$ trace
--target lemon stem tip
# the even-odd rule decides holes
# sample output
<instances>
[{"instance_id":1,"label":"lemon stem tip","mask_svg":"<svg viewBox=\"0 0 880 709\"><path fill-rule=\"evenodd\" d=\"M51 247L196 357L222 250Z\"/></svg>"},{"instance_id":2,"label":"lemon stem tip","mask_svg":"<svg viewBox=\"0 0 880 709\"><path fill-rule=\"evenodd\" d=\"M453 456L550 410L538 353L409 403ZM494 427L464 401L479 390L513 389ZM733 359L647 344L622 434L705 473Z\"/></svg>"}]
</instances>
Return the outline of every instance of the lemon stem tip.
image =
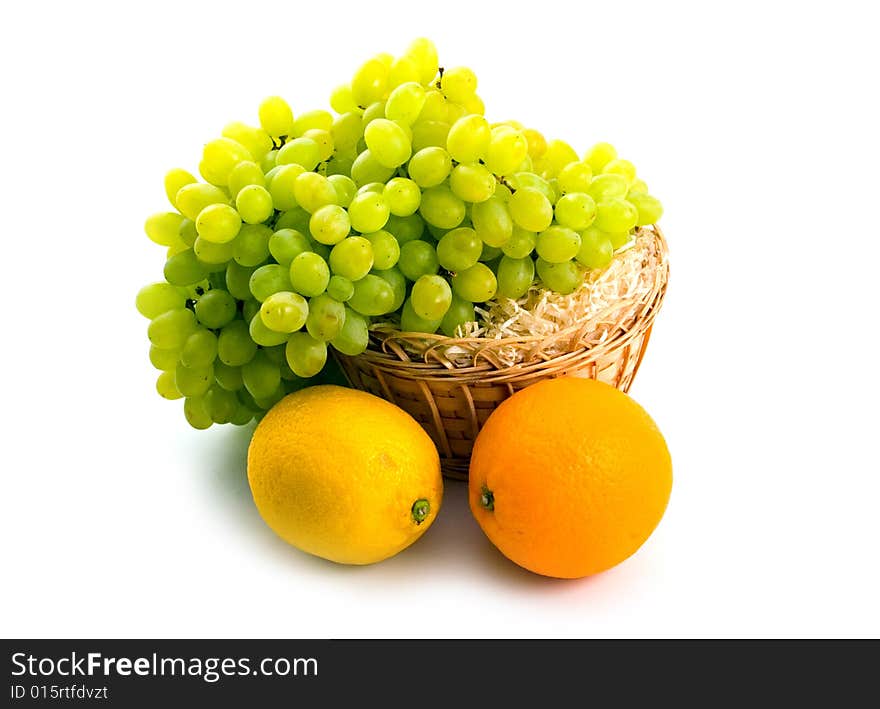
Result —
<instances>
[{"instance_id":1,"label":"lemon stem tip","mask_svg":"<svg viewBox=\"0 0 880 709\"><path fill-rule=\"evenodd\" d=\"M414 502L411 509L411 516L417 525L422 523L428 515L430 511L430 502L426 499L422 498Z\"/></svg>"},{"instance_id":2,"label":"lemon stem tip","mask_svg":"<svg viewBox=\"0 0 880 709\"><path fill-rule=\"evenodd\" d=\"M490 511L494 511L494 496L491 490L490 490L484 485L481 491L480 502L481 506Z\"/></svg>"}]
</instances>

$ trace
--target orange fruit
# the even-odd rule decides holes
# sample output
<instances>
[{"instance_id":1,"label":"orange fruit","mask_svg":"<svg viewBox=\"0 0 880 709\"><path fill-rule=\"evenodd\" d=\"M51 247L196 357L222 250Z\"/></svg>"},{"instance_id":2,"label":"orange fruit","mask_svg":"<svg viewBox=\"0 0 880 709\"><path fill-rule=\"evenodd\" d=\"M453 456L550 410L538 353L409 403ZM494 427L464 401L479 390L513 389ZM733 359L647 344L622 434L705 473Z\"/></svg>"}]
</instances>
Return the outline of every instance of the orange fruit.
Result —
<instances>
[{"instance_id":1,"label":"orange fruit","mask_svg":"<svg viewBox=\"0 0 880 709\"><path fill-rule=\"evenodd\" d=\"M560 378L539 382L516 393L491 413L475 443L469 470L469 500L472 513L493 544L512 561L535 573L558 578L578 578L610 569L636 552L652 533L665 512L672 486L671 460L664 438L648 414L628 395L602 382L577 378Z\"/></svg>"}]
</instances>

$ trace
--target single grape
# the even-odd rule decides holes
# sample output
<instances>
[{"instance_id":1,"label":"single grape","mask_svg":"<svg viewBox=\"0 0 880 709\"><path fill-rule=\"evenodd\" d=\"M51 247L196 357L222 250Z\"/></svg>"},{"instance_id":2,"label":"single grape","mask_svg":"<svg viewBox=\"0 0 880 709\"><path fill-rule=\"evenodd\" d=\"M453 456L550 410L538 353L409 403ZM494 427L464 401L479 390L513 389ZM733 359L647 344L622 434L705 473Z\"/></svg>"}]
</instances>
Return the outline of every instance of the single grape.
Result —
<instances>
[{"instance_id":1,"label":"single grape","mask_svg":"<svg viewBox=\"0 0 880 709\"><path fill-rule=\"evenodd\" d=\"M331 93L329 101L331 108L339 114L343 114L360 110L355 101L351 89L350 84L343 84L336 87Z\"/></svg>"},{"instance_id":2,"label":"single grape","mask_svg":"<svg viewBox=\"0 0 880 709\"><path fill-rule=\"evenodd\" d=\"M637 209L638 215L636 225L643 226L656 223L662 215L663 211L662 204L654 197L646 193L635 193L628 195L626 201L633 205Z\"/></svg>"},{"instance_id":3,"label":"single grape","mask_svg":"<svg viewBox=\"0 0 880 709\"><path fill-rule=\"evenodd\" d=\"M293 259L299 254L310 250L310 243L307 237L297 230L289 228L276 230L269 238L268 245L269 251L272 256L280 265L289 266Z\"/></svg>"},{"instance_id":4,"label":"single grape","mask_svg":"<svg viewBox=\"0 0 880 709\"><path fill-rule=\"evenodd\" d=\"M592 170L588 162L576 161L568 164L560 171L557 177L559 188L562 194L573 192L577 192L584 193L588 191L592 178Z\"/></svg>"},{"instance_id":5,"label":"single grape","mask_svg":"<svg viewBox=\"0 0 880 709\"><path fill-rule=\"evenodd\" d=\"M182 186L175 197L175 202L178 209L188 219L195 221L200 213L205 207L215 204L229 204L229 199L225 192L216 186L202 183L193 183Z\"/></svg>"},{"instance_id":6,"label":"single grape","mask_svg":"<svg viewBox=\"0 0 880 709\"><path fill-rule=\"evenodd\" d=\"M362 235L370 244L372 248L373 260L372 267L381 270L388 269L394 266L398 262L400 254L400 245L394 236L386 230L380 230L375 232Z\"/></svg>"},{"instance_id":7,"label":"single grape","mask_svg":"<svg viewBox=\"0 0 880 709\"><path fill-rule=\"evenodd\" d=\"M328 129L312 128L304 132L302 137L312 140L318 145L319 153L319 163L328 161L334 153L335 146L332 135Z\"/></svg>"},{"instance_id":8,"label":"single grape","mask_svg":"<svg viewBox=\"0 0 880 709\"><path fill-rule=\"evenodd\" d=\"M175 385L178 391L185 396L189 397L202 396L208 391L214 380L213 367L209 364L205 366L191 367L187 367L179 363L175 370Z\"/></svg>"},{"instance_id":9,"label":"single grape","mask_svg":"<svg viewBox=\"0 0 880 709\"><path fill-rule=\"evenodd\" d=\"M309 223L309 230L312 237L320 243L327 245L338 244L346 239L351 229L351 224L348 213L340 206L333 204L327 204L313 213Z\"/></svg>"},{"instance_id":10,"label":"single grape","mask_svg":"<svg viewBox=\"0 0 880 709\"><path fill-rule=\"evenodd\" d=\"M198 397L187 397L184 401L184 414L187 421L192 427L198 430L204 430L209 428L214 423L205 405L204 397Z\"/></svg>"},{"instance_id":11,"label":"single grape","mask_svg":"<svg viewBox=\"0 0 880 709\"><path fill-rule=\"evenodd\" d=\"M617 174L622 176L626 180L628 187L636 178L636 168L630 161L622 159L612 159L602 169L603 174Z\"/></svg>"},{"instance_id":12,"label":"single grape","mask_svg":"<svg viewBox=\"0 0 880 709\"><path fill-rule=\"evenodd\" d=\"M274 226L275 230L288 229L293 229L307 236L309 229L310 213L301 207L297 206L281 213L276 220Z\"/></svg>"},{"instance_id":13,"label":"single grape","mask_svg":"<svg viewBox=\"0 0 880 709\"><path fill-rule=\"evenodd\" d=\"M453 169L450 176L450 187L453 193L464 201L474 203L482 202L492 197L495 191L496 181L494 175L481 165L475 164L460 164Z\"/></svg>"},{"instance_id":14,"label":"single grape","mask_svg":"<svg viewBox=\"0 0 880 709\"><path fill-rule=\"evenodd\" d=\"M186 218L181 221L178 233L180 241L190 247L193 247L197 234L194 221Z\"/></svg>"},{"instance_id":15,"label":"single grape","mask_svg":"<svg viewBox=\"0 0 880 709\"><path fill-rule=\"evenodd\" d=\"M294 196L298 205L312 215L324 206L336 204L338 198L336 190L326 177L313 172L304 172L295 179L293 187L294 191Z\"/></svg>"},{"instance_id":16,"label":"single grape","mask_svg":"<svg viewBox=\"0 0 880 709\"><path fill-rule=\"evenodd\" d=\"M221 329L218 339L218 359L227 366L234 367L241 366L251 360L257 350L257 345L250 336L248 325L244 320L236 319Z\"/></svg>"},{"instance_id":17,"label":"single grape","mask_svg":"<svg viewBox=\"0 0 880 709\"><path fill-rule=\"evenodd\" d=\"M300 329L305 323L309 312L308 303L301 295L287 291L282 291L270 295L262 304L260 310L260 319L267 328L278 333L291 333Z\"/></svg>"},{"instance_id":18,"label":"single grape","mask_svg":"<svg viewBox=\"0 0 880 709\"><path fill-rule=\"evenodd\" d=\"M436 253L439 264L448 271L455 272L466 270L478 262L484 244L473 229L466 227L460 227L446 233L437 244Z\"/></svg>"},{"instance_id":19,"label":"single grape","mask_svg":"<svg viewBox=\"0 0 880 709\"><path fill-rule=\"evenodd\" d=\"M205 408L214 423L221 424L230 423L235 415L239 407L238 401L235 394L215 385L210 388L205 394L203 398Z\"/></svg>"},{"instance_id":20,"label":"single grape","mask_svg":"<svg viewBox=\"0 0 880 709\"><path fill-rule=\"evenodd\" d=\"M413 41L407 49L404 56L413 62L419 73L419 82L426 86L432 82L437 74L438 70L438 57L436 48L430 39L420 38Z\"/></svg>"},{"instance_id":21,"label":"single grape","mask_svg":"<svg viewBox=\"0 0 880 709\"><path fill-rule=\"evenodd\" d=\"M379 316L392 311L395 298L395 294L391 285L378 275L370 274L354 283L354 292L347 304L353 309L365 316Z\"/></svg>"},{"instance_id":22,"label":"single grape","mask_svg":"<svg viewBox=\"0 0 880 709\"><path fill-rule=\"evenodd\" d=\"M457 102L462 102L475 94L477 87L477 78L473 71L466 67L454 67L445 71L441 77L440 88L447 100Z\"/></svg>"},{"instance_id":23,"label":"single grape","mask_svg":"<svg viewBox=\"0 0 880 709\"><path fill-rule=\"evenodd\" d=\"M412 303L412 299L408 298L405 302L401 314L400 329L404 332L418 332L430 334L436 332L441 323L440 319L431 321L421 318L417 313Z\"/></svg>"},{"instance_id":24,"label":"single grape","mask_svg":"<svg viewBox=\"0 0 880 709\"><path fill-rule=\"evenodd\" d=\"M195 313L200 323L206 328L215 329L223 327L233 319L237 311L236 299L228 291L217 289L212 289L199 298L195 304Z\"/></svg>"},{"instance_id":25,"label":"single grape","mask_svg":"<svg viewBox=\"0 0 880 709\"><path fill-rule=\"evenodd\" d=\"M172 371L162 371L157 379L156 388L159 395L168 400L175 400L181 398L182 394L177 388L175 380L175 373Z\"/></svg>"},{"instance_id":26,"label":"single grape","mask_svg":"<svg viewBox=\"0 0 880 709\"><path fill-rule=\"evenodd\" d=\"M259 163L261 168L266 175L275 167L276 167L277 149L272 149L267 153Z\"/></svg>"},{"instance_id":27,"label":"single grape","mask_svg":"<svg viewBox=\"0 0 880 709\"><path fill-rule=\"evenodd\" d=\"M236 200L242 189L249 186L259 186L265 188L266 184L266 179L263 171L258 164L252 161L242 161L235 166L229 175L228 188L231 195Z\"/></svg>"},{"instance_id":28,"label":"single grape","mask_svg":"<svg viewBox=\"0 0 880 709\"><path fill-rule=\"evenodd\" d=\"M242 314L245 322L250 323L259 312L261 306L261 302L252 297L242 303Z\"/></svg>"},{"instance_id":29,"label":"single grape","mask_svg":"<svg viewBox=\"0 0 880 709\"><path fill-rule=\"evenodd\" d=\"M497 175L503 175L515 172L528 153L528 144L522 133L508 126L499 126L492 129L489 144L486 152L485 163L487 168Z\"/></svg>"},{"instance_id":30,"label":"single grape","mask_svg":"<svg viewBox=\"0 0 880 709\"><path fill-rule=\"evenodd\" d=\"M535 232L542 231L550 226L554 216L553 206L544 194L536 189L525 187L517 190L512 194L508 203L508 208L513 221L522 228Z\"/></svg>"},{"instance_id":31,"label":"single grape","mask_svg":"<svg viewBox=\"0 0 880 709\"><path fill-rule=\"evenodd\" d=\"M451 288L446 279L438 275L423 275L414 283L411 294L411 301L414 310L418 316L428 321L441 320L450 307L452 296Z\"/></svg>"},{"instance_id":32,"label":"single grape","mask_svg":"<svg viewBox=\"0 0 880 709\"><path fill-rule=\"evenodd\" d=\"M262 224L242 225L238 236L235 240L232 257L240 265L248 267L255 267L265 262L269 255L269 241L273 233L270 228Z\"/></svg>"},{"instance_id":33,"label":"single grape","mask_svg":"<svg viewBox=\"0 0 880 709\"><path fill-rule=\"evenodd\" d=\"M376 119L385 117L385 107L386 103L384 100L378 101L378 100L371 103L365 108L361 118L362 122L362 126L364 130L369 123Z\"/></svg>"},{"instance_id":34,"label":"single grape","mask_svg":"<svg viewBox=\"0 0 880 709\"><path fill-rule=\"evenodd\" d=\"M627 194L628 188L627 182L622 176L614 174L600 174L592 179L587 192L597 203L607 199L622 198Z\"/></svg>"},{"instance_id":35,"label":"single grape","mask_svg":"<svg viewBox=\"0 0 880 709\"><path fill-rule=\"evenodd\" d=\"M232 367L225 364L218 359L214 364L214 368L215 380L220 387L229 392L234 392L239 390L243 385L240 367Z\"/></svg>"},{"instance_id":36,"label":"single grape","mask_svg":"<svg viewBox=\"0 0 880 709\"><path fill-rule=\"evenodd\" d=\"M419 187L426 188L439 185L445 181L452 169L452 162L449 154L445 149L438 147L429 147L418 151L410 160L407 168L409 176Z\"/></svg>"},{"instance_id":37,"label":"single grape","mask_svg":"<svg viewBox=\"0 0 880 709\"><path fill-rule=\"evenodd\" d=\"M453 294L451 303L449 308L444 316L440 326L441 331L448 337L458 337L460 332L458 329L466 323L477 321L473 303Z\"/></svg>"},{"instance_id":38,"label":"single grape","mask_svg":"<svg viewBox=\"0 0 880 709\"><path fill-rule=\"evenodd\" d=\"M337 198L337 204L343 207L348 207L351 201L357 192L357 184L349 177L342 174L336 174L328 177L327 180L332 185L336 192Z\"/></svg>"},{"instance_id":39,"label":"single grape","mask_svg":"<svg viewBox=\"0 0 880 709\"><path fill-rule=\"evenodd\" d=\"M415 214L405 217L398 217L394 215L390 215L388 221L385 226L385 230L392 234L401 246L408 241L421 238L424 232L425 226L425 222L419 214Z\"/></svg>"},{"instance_id":40,"label":"single grape","mask_svg":"<svg viewBox=\"0 0 880 709\"><path fill-rule=\"evenodd\" d=\"M239 191L235 200L237 209L242 221L248 224L257 224L264 221L274 214L274 209L271 194L261 185L247 185Z\"/></svg>"},{"instance_id":41,"label":"single grape","mask_svg":"<svg viewBox=\"0 0 880 709\"><path fill-rule=\"evenodd\" d=\"M272 395L277 389L281 382L279 366L267 358L263 352L257 352L253 358L241 368L243 383L248 392L256 399Z\"/></svg>"},{"instance_id":42,"label":"single grape","mask_svg":"<svg viewBox=\"0 0 880 709\"><path fill-rule=\"evenodd\" d=\"M250 290L254 298L261 302L265 301L271 294L278 292L291 290L291 281L289 276L288 269L278 264L267 264L256 269L251 276L249 284Z\"/></svg>"},{"instance_id":43,"label":"single grape","mask_svg":"<svg viewBox=\"0 0 880 709\"><path fill-rule=\"evenodd\" d=\"M149 358L152 365L157 369L164 371L173 371L178 364L180 353L180 349L162 349L151 344L149 352Z\"/></svg>"},{"instance_id":44,"label":"single grape","mask_svg":"<svg viewBox=\"0 0 880 709\"><path fill-rule=\"evenodd\" d=\"M578 231L585 229L594 221L597 213L597 205L591 196L581 192L571 192L562 196L557 202L555 209L556 221L562 226Z\"/></svg>"},{"instance_id":45,"label":"single grape","mask_svg":"<svg viewBox=\"0 0 880 709\"><path fill-rule=\"evenodd\" d=\"M500 261L497 270L497 294L512 299L517 299L526 294L533 282L535 273L534 263L530 256L515 259L505 255Z\"/></svg>"},{"instance_id":46,"label":"single grape","mask_svg":"<svg viewBox=\"0 0 880 709\"><path fill-rule=\"evenodd\" d=\"M329 265L332 273L345 277L352 281L356 281L365 276L372 269L374 260L371 242L363 237L354 236L345 239L336 244L331 251L329 259Z\"/></svg>"},{"instance_id":47,"label":"single grape","mask_svg":"<svg viewBox=\"0 0 880 709\"><path fill-rule=\"evenodd\" d=\"M249 284L251 276L256 269L242 266L233 261L228 264L226 270L226 288L233 297L239 300L246 300L252 297Z\"/></svg>"},{"instance_id":48,"label":"single grape","mask_svg":"<svg viewBox=\"0 0 880 709\"><path fill-rule=\"evenodd\" d=\"M613 198L598 202L595 220L595 224L598 229L608 232L627 232L635 226L639 220L639 212L633 204L622 198Z\"/></svg>"},{"instance_id":49,"label":"single grape","mask_svg":"<svg viewBox=\"0 0 880 709\"><path fill-rule=\"evenodd\" d=\"M478 263L470 268L459 272L452 278L452 289L459 297L471 302L484 302L492 298L497 290L497 283L496 276L489 267L482 263Z\"/></svg>"},{"instance_id":50,"label":"single grape","mask_svg":"<svg viewBox=\"0 0 880 709\"><path fill-rule=\"evenodd\" d=\"M237 426L243 426L251 422L254 418L254 412L244 405L239 404L237 408L229 422L230 423Z\"/></svg>"},{"instance_id":51,"label":"single grape","mask_svg":"<svg viewBox=\"0 0 880 709\"><path fill-rule=\"evenodd\" d=\"M590 227L581 232L581 246L576 257L577 261L587 268L594 269L605 268L611 261L613 257L613 247L610 239L599 230L594 227Z\"/></svg>"},{"instance_id":52,"label":"single grape","mask_svg":"<svg viewBox=\"0 0 880 709\"><path fill-rule=\"evenodd\" d=\"M365 351L369 343L369 332L367 319L350 308L346 307L342 327L335 337L330 340L330 344L337 350L346 355L355 356Z\"/></svg>"},{"instance_id":53,"label":"single grape","mask_svg":"<svg viewBox=\"0 0 880 709\"><path fill-rule=\"evenodd\" d=\"M399 269L410 281L415 281L424 275L432 275L437 273L439 269L438 255L432 244L421 240L416 240L405 243L400 249L400 256L398 262Z\"/></svg>"},{"instance_id":54,"label":"single grape","mask_svg":"<svg viewBox=\"0 0 880 709\"><path fill-rule=\"evenodd\" d=\"M351 88L353 99L358 107L367 107L372 103L383 99L387 91L389 67L377 59L371 59L364 63L357 71L351 81Z\"/></svg>"},{"instance_id":55,"label":"single grape","mask_svg":"<svg viewBox=\"0 0 880 709\"><path fill-rule=\"evenodd\" d=\"M421 202L421 191L416 183L412 180L400 177L390 179L383 189L383 193L388 203L391 214L398 216L407 216L416 212Z\"/></svg>"},{"instance_id":56,"label":"single grape","mask_svg":"<svg viewBox=\"0 0 880 709\"><path fill-rule=\"evenodd\" d=\"M217 336L209 330L203 327L197 329L186 339L180 353L179 362L186 367L191 368L206 367L214 362L217 355Z\"/></svg>"},{"instance_id":57,"label":"single grape","mask_svg":"<svg viewBox=\"0 0 880 709\"><path fill-rule=\"evenodd\" d=\"M314 297L324 292L330 279L330 271L327 263L319 254L309 251L300 254L294 258L289 267L289 280L294 291L306 297Z\"/></svg>"},{"instance_id":58,"label":"single grape","mask_svg":"<svg viewBox=\"0 0 880 709\"><path fill-rule=\"evenodd\" d=\"M302 112L295 118L292 135L297 138L303 136L310 131L317 130L329 131L332 126L333 120L333 116L328 111L321 109Z\"/></svg>"},{"instance_id":59,"label":"single grape","mask_svg":"<svg viewBox=\"0 0 880 709\"><path fill-rule=\"evenodd\" d=\"M436 147L445 149L450 128L450 124L445 121L420 121L413 125L412 149L415 153L430 147Z\"/></svg>"},{"instance_id":60,"label":"single grape","mask_svg":"<svg viewBox=\"0 0 880 709\"><path fill-rule=\"evenodd\" d=\"M511 237L500 247L505 256L516 259L523 258L531 254L536 244L537 233L525 230L520 227L515 225Z\"/></svg>"},{"instance_id":61,"label":"single grape","mask_svg":"<svg viewBox=\"0 0 880 709\"><path fill-rule=\"evenodd\" d=\"M444 186L431 187L423 192L419 212L426 222L441 229L452 229L461 224L466 215L466 204L448 188Z\"/></svg>"},{"instance_id":62,"label":"single grape","mask_svg":"<svg viewBox=\"0 0 880 709\"><path fill-rule=\"evenodd\" d=\"M418 68L413 60L408 57L404 56L398 58L393 61L389 69L388 82L388 87L392 89L411 82L420 82L420 74Z\"/></svg>"},{"instance_id":63,"label":"single grape","mask_svg":"<svg viewBox=\"0 0 880 709\"><path fill-rule=\"evenodd\" d=\"M448 152L454 160L460 163L475 163L486 157L491 137L491 131L488 121L481 115L467 115L456 121L449 130L446 143Z\"/></svg>"},{"instance_id":64,"label":"single grape","mask_svg":"<svg viewBox=\"0 0 880 709\"><path fill-rule=\"evenodd\" d=\"M184 217L177 213L167 212L150 215L146 221L144 226L145 232L150 240L157 244L164 246L170 246L175 243L180 239L179 231Z\"/></svg>"},{"instance_id":65,"label":"single grape","mask_svg":"<svg viewBox=\"0 0 880 709\"><path fill-rule=\"evenodd\" d=\"M254 342L264 348L282 345L287 341L290 333L283 333L272 330L266 327L258 310L248 321L249 322L248 329L249 335Z\"/></svg>"},{"instance_id":66,"label":"single grape","mask_svg":"<svg viewBox=\"0 0 880 709\"><path fill-rule=\"evenodd\" d=\"M514 223L508 205L499 199L494 197L474 205L471 209L471 220L478 237L485 243L491 246L500 247L512 236Z\"/></svg>"},{"instance_id":67,"label":"single grape","mask_svg":"<svg viewBox=\"0 0 880 709\"><path fill-rule=\"evenodd\" d=\"M552 140L547 143L547 148L541 158L542 171L545 178L552 178L557 177L566 166L579 160L576 152L570 145L563 141L559 140Z\"/></svg>"},{"instance_id":68,"label":"single grape","mask_svg":"<svg viewBox=\"0 0 880 709\"><path fill-rule=\"evenodd\" d=\"M227 185L230 173L237 164L243 161L249 161L254 158L243 145L229 138L222 137L209 142L204 146L202 160L199 166L200 172L207 182L216 185Z\"/></svg>"},{"instance_id":69,"label":"single grape","mask_svg":"<svg viewBox=\"0 0 880 709\"><path fill-rule=\"evenodd\" d=\"M325 293L310 300L308 306L308 316L306 320L306 328L309 334L316 339L327 342L337 336L343 327L345 316L345 306Z\"/></svg>"},{"instance_id":70,"label":"single grape","mask_svg":"<svg viewBox=\"0 0 880 709\"><path fill-rule=\"evenodd\" d=\"M426 93L422 85L413 80L397 85L386 100L385 114L388 119L411 125L416 121L425 103Z\"/></svg>"},{"instance_id":71,"label":"single grape","mask_svg":"<svg viewBox=\"0 0 880 709\"><path fill-rule=\"evenodd\" d=\"M611 144L604 142L600 142L591 147L584 156L584 161L589 164L594 175L599 175L607 164L616 159L617 155L617 151Z\"/></svg>"},{"instance_id":72,"label":"single grape","mask_svg":"<svg viewBox=\"0 0 880 709\"><path fill-rule=\"evenodd\" d=\"M439 90L434 87L430 87L426 89L425 102L421 111L417 119L416 123L434 122L445 121L447 116L446 99Z\"/></svg>"},{"instance_id":73,"label":"single grape","mask_svg":"<svg viewBox=\"0 0 880 709\"><path fill-rule=\"evenodd\" d=\"M577 231L557 225L553 225L538 234L536 244L536 251L542 259L550 263L560 263L570 261L578 252L580 248L580 237Z\"/></svg>"},{"instance_id":74,"label":"single grape","mask_svg":"<svg viewBox=\"0 0 880 709\"><path fill-rule=\"evenodd\" d=\"M241 218L234 208L225 204L213 204L204 208L198 215L195 221L197 231L200 238L214 243L221 244L231 241L236 237L241 227Z\"/></svg>"},{"instance_id":75,"label":"single grape","mask_svg":"<svg viewBox=\"0 0 880 709\"><path fill-rule=\"evenodd\" d=\"M641 194L648 194L649 192L648 187L644 180L636 178L630 185L627 195L627 199L630 195Z\"/></svg>"},{"instance_id":76,"label":"single grape","mask_svg":"<svg viewBox=\"0 0 880 709\"><path fill-rule=\"evenodd\" d=\"M158 282L142 287L136 297L136 307L139 313L148 319L152 319L169 310L180 309L184 307L186 299L185 293L179 288L168 283Z\"/></svg>"},{"instance_id":77,"label":"single grape","mask_svg":"<svg viewBox=\"0 0 880 709\"><path fill-rule=\"evenodd\" d=\"M564 295L571 293L583 283L583 274L575 261L567 261L560 263L551 263L539 257L536 262L536 268L538 275L545 287Z\"/></svg>"},{"instance_id":78,"label":"single grape","mask_svg":"<svg viewBox=\"0 0 880 709\"><path fill-rule=\"evenodd\" d=\"M263 130L274 138L287 137L293 135L293 126L294 120L292 111L287 103L282 97L272 96L265 99L260 105L258 111L259 121Z\"/></svg>"},{"instance_id":79,"label":"single grape","mask_svg":"<svg viewBox=\"0 0 880 709\"><path fill-rule=\"evenodd\" d=\"M238 239L223 243L216 243L205 240L201 237L197 237L193 245L192 249L200 263L202 263L209 272L213 272L217 270L225 270L225 266L233 257Z\"/></svg>"},{"instance_id":80,"label":"single grape","mask_svg":"<svg viewBox=\"0 0 880 709\"><path fill-rule=\"evenodd\" d=\"M528 143L528 154L533 160L538 159L544 155L547 149L547 142L544 136L538 131L534 129L524 129L522 132Z\"/></svg>"},{"instance_id":81,"label":"single grape","mask_svg":"<svg viewBox=\"0 0 880 709\"><path fill-rule=\"evenodd\" d=\"M229 138L244 146L251 156L254 163L259 163L273 148L273 142L271 136L263 129L235 121L226 125L221 132L224 137Z\"/></svg>"},{"instance_id":82,"label":"single grape","mask_svg":"<svg viewBox=\"0 0 880 709\"><path fill-rule=\"evenodd\" d=\"M171 256L166 262L164 268L164 277L167 282L176 286L187 286L195 284L207 278L208 272L204 265L199 261L194 251L190 249Z\"/></svg>"},{"instance_id":83,"label":"single grape","mask_svg":"<svg viewBox=\"0 0 880 709\"><path fill-rule=\"evenodd\" d=\"M304 168L297 164L288 164L273 169L271 178L267 178L268 189L275 208L282 210L290 210L297 207L297 201L295 196L294 187L297 178L305 172Z\"/></svg>"},{"instance_id":84,"label":"single grape","mask_svg":"<svg viewBox=\"0 0 880 709\"><path fill-rule=\"evenodd\" d=\"M372 273L386 281L391 287L394 295L394 298L388 312L396 312L403 304L407 295L407 279L397 267L392 268L383 270L375 270Z\"/></svg>"},{"instance_id":85,"label":"single grape","mask_svg":"<svg viewBox=\"0 0 880 709\"><path fill-rule=\"evenodd\" d=\"M290 336L285 351L287 362L292 371L299 377L307 378L317 375L323 368L327 359L327 350L326 343L316 339L306 332L296 332Z\"/></svg>"},{"instance_id":86,"label":"single grape","mask_svg":"<svg viewBox=\"0 0 880 709\"><path fill-rule=\"evenodd\" d=\"M485 104L478 94L475 93L463 100L461 104L465 110L465 114L485 115Z\"/></svg>"},{"instance_id":87,"label":"single grape","mask_svg":"<svg viewBox=\"0 0 880 709\"><path fill-rule=\"evenodd\" d=\"M361 115L354 110L344 113L336 118L331 126L330 133L337 151L345 151L354 149L358 142L363 137L363 125Z\"/></svg>"},{"instance_id":88,"label":"single grape","mask_svg":"<svg viewBox=\"0 0 880 709\"><path fill-rule=\"evenodd\" d=\"M164 180L164 186L167 198L173 207L178 208L176 200L177 194L182 187L189 184L197 183L196 178L187 171L179 168L174 168L166 173Z\"/></svg>"},{"instance_id":89,"label":"single grape","mask_svg":"<svg viewBox=\"0 0 880 709\"><path fill-rule=\"evenodd\" d=\"M326 291L332 298L340 302L346 302L351 298L354 292L354 286L351 280L338 275L332 275L327 286Z\"/></svg>"},{"instance_id":90,"label":"single grape","mask_svg":"<svg viewBox=\"0 0 880 709\"><path fill-rule=\"evenodd\" d=\"M371 192L365 192L355 196L348 208L348 213L353 229L361 233L370 233L378 231L384 227L390 215L390 208L387 200L383 194Z\"/></svg>"},{"instance_id":91,"label":"single grape","mask_svg":"<svg viewBox=\"0 0 880 709\"><path fill-rule=\"evenodd\" d=\"M276 165L298 164L308 171L314 170L320 161L321 151L318 145L314 140L304 137L300 137L289 141L280 148L276 156Z\"/></svg>"}]
</instances>

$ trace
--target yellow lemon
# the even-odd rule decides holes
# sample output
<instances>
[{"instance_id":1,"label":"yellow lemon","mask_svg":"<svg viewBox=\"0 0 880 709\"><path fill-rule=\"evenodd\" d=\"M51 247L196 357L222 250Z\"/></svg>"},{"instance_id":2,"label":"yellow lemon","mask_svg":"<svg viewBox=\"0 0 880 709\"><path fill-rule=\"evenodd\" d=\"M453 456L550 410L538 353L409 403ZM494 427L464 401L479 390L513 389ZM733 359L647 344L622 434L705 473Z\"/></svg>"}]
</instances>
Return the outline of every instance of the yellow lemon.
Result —
<instances>
[{"instance_id":1,"label":"yellow lemon","mask_svg":"<svg viewBox=\"0 0 880 709\"><path fill-rule=\"evenodd\" d=\"M438 453L432 441L416 421L403 410L371 394L338 386L314 386L286 396L265 415L255 432L248 450L248 479L256 506L268 526L285 541L308 553L341 563L370 564L392 556L416 541L433 522L441 505L443 490Z\"/></svg>"}]
</instances>

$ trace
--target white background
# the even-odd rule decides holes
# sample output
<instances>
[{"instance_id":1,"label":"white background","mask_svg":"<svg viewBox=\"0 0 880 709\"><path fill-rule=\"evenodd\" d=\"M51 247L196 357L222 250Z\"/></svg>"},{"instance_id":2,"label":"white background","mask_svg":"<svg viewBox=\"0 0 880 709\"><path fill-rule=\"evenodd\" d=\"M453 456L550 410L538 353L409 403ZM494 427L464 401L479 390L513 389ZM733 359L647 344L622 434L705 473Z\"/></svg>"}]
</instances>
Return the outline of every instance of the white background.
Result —
<instances>
[{"instance_id":1,"label":"white background","mask_svg":"<svg viewBox=\"0 0 880 709\"><path fill-rule=\"evenodd\" d=\"M5 3L0 20L2 187L3 398L1 628L6 636L494 637L499 636L877 636L880 632L877 289L880 116L877 109L877 24L868 2L608 3L357 3L252 2ZM248 493L243 460L250 431L224 427L201 433L188 429L177 404L158 399L147 355L146 324L132 307L136 289L160 275L164 255L141 232L145 215L166 208L161 177L173 165L195 170L201 145L232 119L255 121L259 99L280 92L297 111L326 106L330 89L377 51L399 52L419 34L434 38L446 66L465 64L476 69L491 119L515 118L583 147L608 139L633 161L667 208L662 222L673 250L671 288L632 395L648 409L667 437L676 468L673 497L661 526L636 556L604 575L576 582L551 581L522 571L495 552L468 514L463 486L449 483L441 517L420 542L390 561L368 568L346 568L306 556L278 541L259 519Z\"/></svg>"}]
</instances>

